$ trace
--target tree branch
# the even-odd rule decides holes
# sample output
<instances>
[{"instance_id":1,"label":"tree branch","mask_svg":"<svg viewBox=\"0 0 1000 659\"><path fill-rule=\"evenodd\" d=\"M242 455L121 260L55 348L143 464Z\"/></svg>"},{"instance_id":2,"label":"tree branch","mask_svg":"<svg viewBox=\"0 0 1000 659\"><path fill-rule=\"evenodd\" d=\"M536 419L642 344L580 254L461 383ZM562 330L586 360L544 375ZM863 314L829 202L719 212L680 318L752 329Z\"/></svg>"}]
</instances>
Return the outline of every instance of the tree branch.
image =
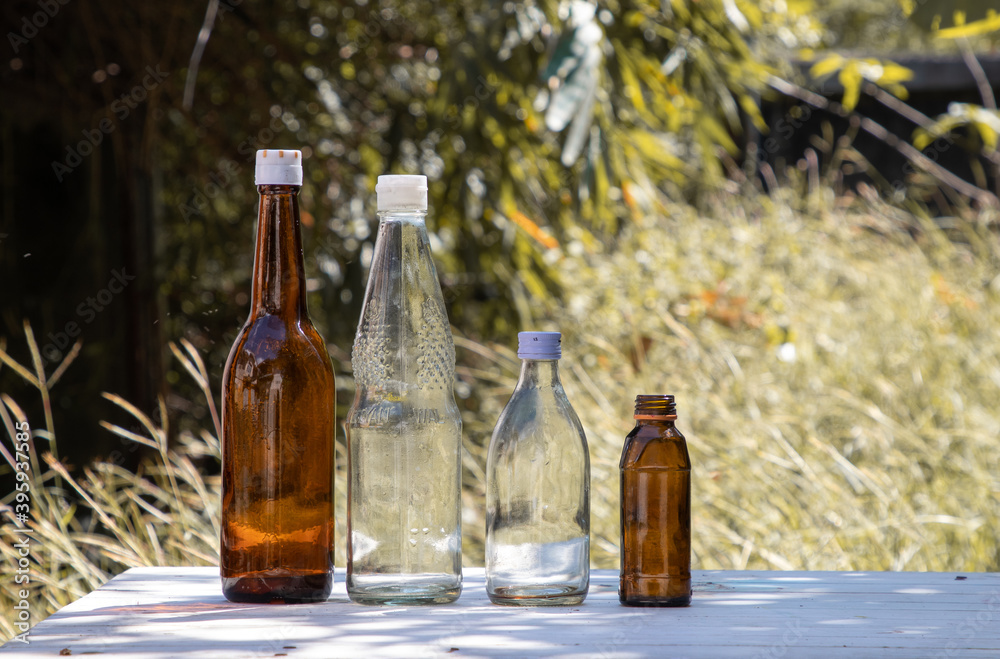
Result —
<instances>
[{"instance_id":1,"label":"tree branch","mask_svg":"<svg viewBox=\"0 0 1000 659\"><path fill-rule=\"evenodd\" d=\"M796 98L816 108L828 111L846 119L856 118L861 128L894 149L917 166L937 178L940 182L954 190L985 205L996 207L1000 206L1000 200L995 195L968 182L929 159L909 143L890 132L880 124L855 112L849 112L840 104L816 93L772 75L768 80L768 84L777 91L791 97Z\"/></svg>"},{"instance_id":2,"label":"tree branch","mask_svg":"<svg viewBox=\"0 0 1000 659\"><path fill-rule=\"evenodd\" d=\"M212 31L218 10L219 0L209 0L203 23L189 61L189 65L183 95L182 106L185 111L190 111L192 107L195 85L200 62Z\"/></svg>"},{"instance_id":3,"label":"tree branch","mask_svg":"<svg viewBox=\"0 0 1000 659\"><path fill-rule=\"evenodd\" d=\"M984 70L972 50L967 38L962 38L958 40L963 59L974 78L982 98L984 107L991 110L996 111L997 109L996 101L989 81Z\"/></svg>"}]
</instances>

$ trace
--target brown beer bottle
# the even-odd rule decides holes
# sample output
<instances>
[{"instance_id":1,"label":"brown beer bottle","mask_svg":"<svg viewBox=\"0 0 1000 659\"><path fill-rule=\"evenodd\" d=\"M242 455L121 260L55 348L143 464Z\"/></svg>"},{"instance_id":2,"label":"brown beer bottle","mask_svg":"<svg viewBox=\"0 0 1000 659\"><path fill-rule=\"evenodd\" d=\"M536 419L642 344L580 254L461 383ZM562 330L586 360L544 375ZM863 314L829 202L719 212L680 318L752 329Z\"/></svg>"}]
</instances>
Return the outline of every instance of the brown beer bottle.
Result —
<instances>
[{"instance_id":1,"label":"brown beer bottle","mask_svg":"<svg viewBox=\"0 0 1000 659\"><path fill-rule=\"evenodd\" d=\"M622 604L633 606L690 606L691 599L690 546L690 460L685 439L675 426L676 413L674 397L670 395L639 395L636 399L634 418L637 424L626 438L620 463L621 505L621 567L619 596Z\"/></svg>"},{"instance_id":2,"label":"brown beer bottle","mask_svg":"<svg viewBox=\"0 0 1000 659\"><path fill-rule=\"evenodd\" d=\"M220 563L224 597L233 602L291 603L327 600L333 584L333 444L335 423L334 376L326 345L308 317L297 195L302 183L301 151L291 150L257 151L256 181L260 199L250 314L234 344L226 364L222 387L222 495Z\"/></svg>"}]
</instances>

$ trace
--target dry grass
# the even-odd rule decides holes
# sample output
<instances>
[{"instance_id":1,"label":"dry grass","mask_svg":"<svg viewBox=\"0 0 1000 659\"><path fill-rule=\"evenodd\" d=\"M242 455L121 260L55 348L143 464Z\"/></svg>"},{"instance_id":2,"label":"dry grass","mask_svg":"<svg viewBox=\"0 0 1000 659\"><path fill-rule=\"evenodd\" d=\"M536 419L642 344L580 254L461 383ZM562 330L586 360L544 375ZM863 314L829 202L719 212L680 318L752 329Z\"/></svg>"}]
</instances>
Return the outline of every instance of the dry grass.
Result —
<instances>
[{"instance_id":1,"label":"dry grass","mask_svg":"<svg viewBox=\"0 0 1000 659\"><path fill-rule=\"evenodd\" d=\"M729 195L703 211L662 202L649 214L639 213L613 246L603 246L582 232L566 246L560 267L568 285L564 305L522 305L545 309L530 325L564 331L563 379L592 446L593 563L601 568L617 565L618 459L623 438L631 426L632 400L637 393L674 393L694 464L694 565L698 568L925 570L1000 570L995 531L1000 525L1000 410L1000 243L986 215L966 217L946 233L934 224L875 202L838 209L838 201L823 190L804 201L788 192L773 197ZM141 435L105 423L125 441L151 446L155 456L136 475L110 463L96 463L77 476L69 474L53 452L55 431L47 394L69 363L47 376L28 327L33 365L18 365L0 348L0 359L38 389L46 414L35 430L33 491L32 618L36 621L129 566L211 564L217 561L219 482L194 466L198 458L219 459L218 428L181 436L181 445L168 450L165 429L115 395L107 397L130 413L145 430ZM460 386L473 389L466 401L465 548L467 565L482 565L485 444L517 377L518 359L508 347L484 345L459 336ZM345 455L338 439L336 562L344 564ZM172 348L214 407L208 375L193 347ZM0 552L9 566L15 557L10 508L4 505ZM0 415L10 437L25 414L4 394ZM9 578L0 583L0 606L10 612L16 585ZM4 617L0 633L7 638L15 631Z\"/></svg>"},{"instance_id":2,"label":"dry grass","mask_svg":"<svg viewBox=\"0 0 1000 659\"><path fill-rule=\"evenodd\" d=\"M193 463L204 456L218 462L221 453L217 436L203 430L199 436L181 432L177 449L167 449L167 429L154 423L148 416L114 394L104 396L129 413L146 431L141 435L106 422L101 425L123 438L123 443L134 442L154 449L156 457L146 462L136 474L112 462L97 462L73 477L55 454L55 433L48 392L79 352L78 344L54 373L47 376L30 326L24 325L32 358L31 368L18 364L0 347L0 359L39 391L45 412L45 429L30 424L34 437L31 443L30 563L28 585L17 585L12 575L0 582L0 608L11 613L20 589L29 588L31 619L34 623L104 583L109 577L130 567L165 565L208 565L217 564L219 529L219 478L205 476ZM6 565L15 566L19 557L15 543L26 534L16 534L12 492L0 505L4 528L0 534L0 552ZM193 346L184 341L185 354L172 344L172 351L207 393L208 389L207 371ZM11 441L17 424L29 422L22 410L6 393L0 397L0 417ZM9 639L16 633L10 615L0 618L0 638ZM14 468L10 442L3 441L3 458ZM207 396L214 418L214 402Z\"/></svg>"},{"instance_id":3,"label":"dry grass","mask_svg":"<svg viewBox=\"0 0 1000 659\"><path fill-rule=\"evenodd\" d=\"M623 439L631 427L632 400L637 393L674 393L694 462L693 557L696 568L874 570L1000 570L995 529L1000 527L1000 453L996 449L1000 423L1000 245L985 216L966 218L961 234L948 237L934 225L878 203L836 211L833 196L814 195L805 211L793 210L804 203L788 193L786 197L726 197L702 214L689 207L669 205L648 216L638 215L614 247L604 248L581 236L560 265L566 282L573 282L563 306L536 320L536 328L564 331L563 380L587 431L592 454L593 562L600 567L616 567L618 528L618 460ZM486 357L478 348L476 377L489 383L480 417L495 420L517 373L506 350ZM482 497L472 499L477 521L468 527L470 547L481 545ZM470 423L473 446L488 438L488 424ZM476 448L469 460L483 466L483 453Z\"/></svg>"}]
</instances>

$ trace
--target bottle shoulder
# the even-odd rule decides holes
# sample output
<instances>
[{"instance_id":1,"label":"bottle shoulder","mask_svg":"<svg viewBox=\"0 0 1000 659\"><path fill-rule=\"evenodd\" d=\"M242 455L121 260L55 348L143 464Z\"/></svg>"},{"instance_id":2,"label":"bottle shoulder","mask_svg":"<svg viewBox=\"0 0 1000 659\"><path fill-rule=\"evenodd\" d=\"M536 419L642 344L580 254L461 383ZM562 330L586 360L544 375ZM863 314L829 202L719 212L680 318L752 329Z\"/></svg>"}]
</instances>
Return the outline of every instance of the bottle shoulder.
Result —
<instances>
[{"instance_id":1,"label":"bottle shoulder","mask_svg":"<svg viewBox=\"0 0 1000 659\"><path fill-rule=\"evenodd\" d=\"M499 417L491 439L491 448L500 449L502 444L544 444L573 442L586 449L587 443L585 432L577 414L564 394L543 389L525 389L517 388L514 392Z\"/></svg>"},{"instance_id":2,"label":"bottle shoulder","mask_svg":"<svg viewBox=\"0 0 1000 659\"><path fill-rule=\"evenodd\" d=\"M685 437L672 425L648 424L638 424L626 437L620 464L620 469L649 469L690 470L691 464Z\"/></svg>"},{"instance_id":3,"label":"bottle shoulder","mask_svg":"<svg viewBox=\"0 0 1000 659\"><path fill-rule=\"evenodd\" d=\"M264 313L248 319L240 331L233 345L226 363L226 376L253 371L258 373L305 369L314 370L317 376L328 373L332 379L333 371L331 361L324 341L308 318L299 318L290 322L278 315Z\"/></svg>"},{"instance_id":4,"label":"bottle shoulder","mask_svg":"<svg viewBox=\"0 0 1000 659\"><path fill-rule=\"evenodd\" d=\"M640 440L686 441L685 437L677 427L671 422L653 422L647 421L638 423L633 428L628 435L628 437L634 437Z\"/></svg>"},{"instance_id":5,"label":"bottle shoulder","mask_svg":"<svg viewBox=\"0 0 1000 659\"><path fill-rule=\"evenodd\" d=\"M583 427L573 407L561 386L548 386L528 387L518 386L513 391L501 414L501 419L508 417L510 422L521 422L528 423L535 420L550 419L554 420L561 419L573 426Z\"/></svg>"}]
</instances>

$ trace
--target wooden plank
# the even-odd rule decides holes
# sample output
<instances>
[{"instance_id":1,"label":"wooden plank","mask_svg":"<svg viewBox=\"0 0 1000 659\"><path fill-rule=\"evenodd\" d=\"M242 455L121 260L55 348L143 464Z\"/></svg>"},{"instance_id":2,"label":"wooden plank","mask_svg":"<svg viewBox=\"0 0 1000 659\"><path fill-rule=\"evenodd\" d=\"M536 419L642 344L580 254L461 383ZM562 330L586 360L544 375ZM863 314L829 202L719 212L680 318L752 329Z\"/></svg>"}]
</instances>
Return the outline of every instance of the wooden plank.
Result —
<instances>
[{"instance_id":1,"label":"wooden plank","mask_svg":"<svg viewBox=\"0 0 1000 659\"><path fill-rule=\"evenodd\" d=\"M341 570L333 594L327 603L295 606L230 604L222 597L216 568L147 568L130 570L34 627L30 645L7 643L0 652L14 656L57 656L65 647L75 656L90 652L105 656L214 658L287 656L305 658L339 656L402 657L593 656L618 657L661 656L696 657L1000 657L1000 574L973 573L696 572L694 605L685 609L628 608L618 605L616 571L594 571L590 596L580 607L520 609L494 606L485 598L483 568L466 568L464 594L455 604L437 607L364 607L348 602Z\"/></svg>"}]
</instances>

